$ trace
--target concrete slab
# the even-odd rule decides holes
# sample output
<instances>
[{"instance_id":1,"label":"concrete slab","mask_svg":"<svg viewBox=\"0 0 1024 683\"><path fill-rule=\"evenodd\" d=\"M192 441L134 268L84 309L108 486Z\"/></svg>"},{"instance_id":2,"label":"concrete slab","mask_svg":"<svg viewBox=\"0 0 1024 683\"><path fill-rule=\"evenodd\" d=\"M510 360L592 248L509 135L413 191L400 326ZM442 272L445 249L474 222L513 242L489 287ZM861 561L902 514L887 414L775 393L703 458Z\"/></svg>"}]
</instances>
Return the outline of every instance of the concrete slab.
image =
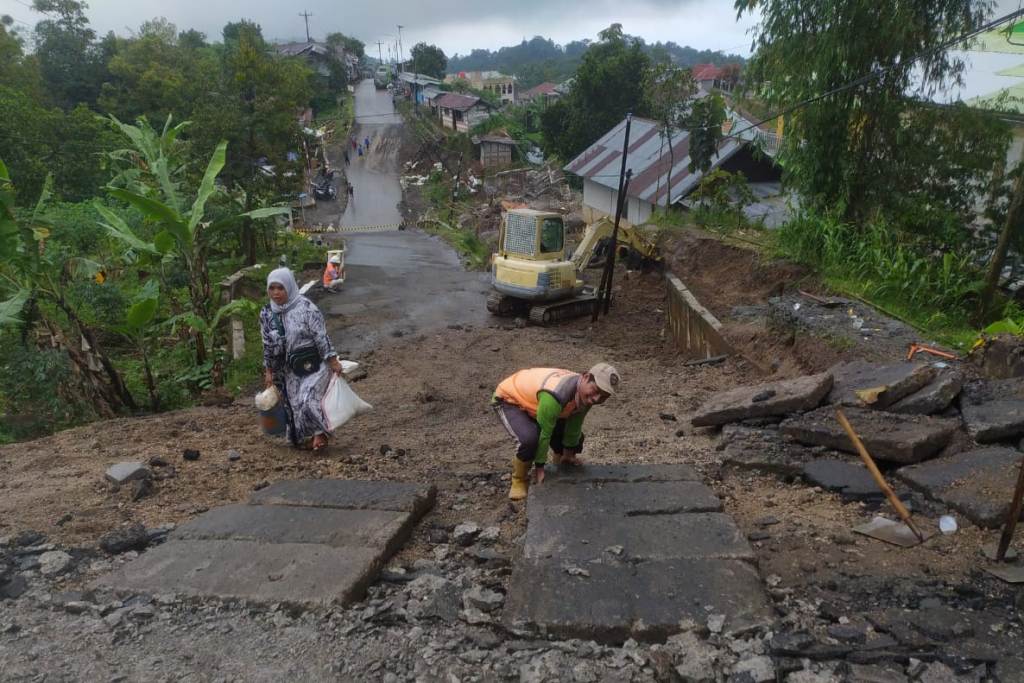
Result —
<instances>
[{"instance_id":1,"label":"concrete slab","mask_svg":"<svg viewBox=\"0 0 1024 683\"><path fill-rule=\"evenodd\" d=\"M250 498L250 503L258 505L283 505L346 509L371 509L414 513L418 517L431 508L436 497L436 488L432 485L427 485L377 481L319 479L315 480L294 480L278 482L253 494Z\"/></svg>"},{"instance_id":2,"label":"concrete slab","mask_svg":"<svg viewBox=\"0 0 1024 683\"><path fill-rule=\"evenodd\" d=\"M152 476L150 471L142 462L119 462L109 467L105 473L105 478L109 481L119 485L131 481L139 479L148 479Z\"/></svg>"},{"instance_id":3,"label":"concrete slab","mask_svg":"<svg viewBox=\"0 0 1024 683\"><path fill-rule=\"evenodd\" d=\"M729 515L718 513L656 515L643 518L642 522L634 518L611 515L568 515L556 517L545 514L548 509L530 506L528 510L528 522L524 555L528 559L559 558L583 566L593 561L628 569L631 564L640 561L711 558L740 560L754 562L755 556L746 538Z\"/></svg>"},{"instance_id":4,"label":"concrete slab","mask_svg":"<svg viewBox=\"0 0 1024 683\"><path fill-rule=\"evenodd\" d=\"M915 392L892 404L888 410L892 412L925 415L931 415L943 412L951 405L961 391L964 381L962 373L953 368L937 369L937 376L932 382Z\"/></svg>"},{"instance_id":5,"label":"concrete slab","mask_svg":"<svg viewBox=\"0 0 1024 683\"><path fill-rule=\"evenodd\" d=\"M880 364L863 361L854 361L839 364L828 370L834 376L834 383L828 398L829 403L851 406L868 406L878 409L884 409L929 384L936 377L936 369L930 364L905 362L889 364ZM877 394L868 401L864 401L857 391L877 390Z\"/></svg>"},{"instance_id":6,"label":"concrete slab","mask_svg":"<svg viewBox=\"0 0 1024 683\"><path fill-rule=\"evenodd\" d=\"M549 467L546 476L545 483L572 484L588 484L618 482L660 482L683 481L700 481L701 477L691 466L683 464L616 465L594 465L588 464L583 467Z\"/></svg>"},{"instance_id":7,"label":"concrete slab","mask_svg":"<svg viewBox=\"0 0 1024 683\"><path fill-rule=\"evenodd\" d=\"M810 447L785 441L777 428L753 428L736 425L726 425L722 430L723 454L722 465L739 469L763 472L793 479L801 476L806 463L836 452L819 447Z\"/></svg>"},{"instance_id":8,"label":"concrete slab","mask_svg":"<svg viewBox=\"0 0 1024 683\"><path fill-rule=\"evenodd\" d=\"M844 497L856 500L867 500L885 497L864 465L858 461L824 458L807 463L803 469L803 477L810 483L828 490L837 492Z\"/></svg>"},{"instance_id":9,"label":"concrete slab","mask_svg":"<svg viewBox=\"0 0 1024 683\"><path fill-rule=\"evenodd\" d=\"M388 554L394 552L408 536L416 521L409 513L377 510L345 510L275 505L230 505L211 510L177 527L171 534L171 540L245 540L266 543L316 543L338 547L380 547Z\"/></svg>"},{"instance_id":10,"label":"concrete slab","mask_svg":"<svg viewBox=\"0 0 1024 683\"><path fill-rule=\"evenodd\" d=\"M1015 449L999 447L989 447L961 453L953 456L899 469L895 476L932 499L946 504L958 511L979 526L992 528L999 527L1007 517L1023 454Z\"/></svg>"},{"instance_id":11,"label":"concrete slab","mask_svg":"<svg viewBox=\"0 0 1024 683\"><path fill-rule=\"evenodd\" d=\"M266 544L249 541L221 540L179 540L166 543L141 555L138 559L99 579L97 585L123 592L136 592L266 602L280 602L311 607L327 606L336 603L346 605L361 599L383 563L380 552L366 548L338 548L317 544Z\"/></svg>"},{"instance_id":12,"label":"concrete slab","mask_svg":"<svg viewBox=\"0 0 1024 683\"><path fill-rule=\"evenodd\" d=\"M693 426L709 426L720 425L752 418L787 415L809 411L819 406L832 387L833 379L829 372L792 379L738 388L712 395L691 419Z\"/></svg>"},{"instance_id":13,"label":"concrete slab","mask_svg":"<svg viewBox=\"0 0 1024 683\"><path fill-rule=\"evenodd\" d=\"M1024 376L997 380L982 379L969 382L963 386L962 403L978 404L996 400L1024 400Z\"/></svg>"},{"instance_id":14,"label":"concrete slab","mask_svg":"<svg viewBox=\"0 0 1024 683\"><path fill-rule=\"evenodd\" d=\"M1024 435L1024 400L1013 399L995 400L979 404L963 403L961 410L963 420L968 433L978 443L990 443L1006 439L1016 438Z\"/></svg>"},{"instance_id":15,"label":"concrete slab","mask_svg":"<svg viewBox=\"0 0 1024 683\"><path fill-rule=\"evenodd\" d=\"M912 415L900 415L881 411L855 408L848 408L843 411L870 453L875 459L907 464L919 462L936 454L947 444L959 426L959 420ZM837 420L834 408L824 407L813 412L784 421L779 427L783 435L804 444L823 446L855 454L855 448Z\"/></svg>"},{"instance_id":16,"label":"concrete slab","mask_svg":"<svg viewBox=\"0 0 1024 683\"><path fill-rule=\"evenodd\" d=\"M628 517L639 516L677 514L689 512L719 512L722 504L709 488L702 483L689 481L655 482L646 481L633 483L619 482L567 485L558 486L545 484L531 488L528 505L531 511L536 509L539 514L552 517L561 517L575 515L619 515Z\"/></svg>"},{"instance_id":17,"label":"concrete slab","mask_svg":"<svg viewBox=\"0 0 1024 683\"><path fill-rule=\"evenodd\" d=\"M768 624L772 621L773 613L755 568L749 563L736 560L709 559L640 562L629 568L593 563L578 566L590 576L569 574L574 565L563 566L549 560L522 560L513 571L504 617L508 625L542 627L549 633L562 637L576 637L606 643L619 643L630 637L640 640L657 641L678 632L681 620L690 619L705 625L710 616L725 615L725 633L733 633Z\"/></svg>"}]
</instances>

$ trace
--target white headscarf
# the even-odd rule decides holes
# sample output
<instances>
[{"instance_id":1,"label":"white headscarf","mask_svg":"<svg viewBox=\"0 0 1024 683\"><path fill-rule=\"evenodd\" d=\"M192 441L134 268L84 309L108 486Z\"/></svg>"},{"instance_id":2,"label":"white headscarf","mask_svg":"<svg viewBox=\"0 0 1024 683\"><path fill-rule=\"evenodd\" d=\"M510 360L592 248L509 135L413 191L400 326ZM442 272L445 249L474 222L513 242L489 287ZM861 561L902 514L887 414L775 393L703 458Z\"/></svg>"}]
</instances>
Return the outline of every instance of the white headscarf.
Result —
<instances>
[{"instance_id":1,"label":"white headscarf","mask_svg":"<svg viewBox=\"0 0 1024 683\"><path fill-rule=\"evenodd\" d=\"M293 274L288 268L284 267L273 270L267 277L267 285L268 291L271 284L278 284L284 287L288 296L287 302L283 305L279 305L271 299L270 304L272 310L277 313L282 313L293 307L302 298Z\"/></svg>"}]
</instances>

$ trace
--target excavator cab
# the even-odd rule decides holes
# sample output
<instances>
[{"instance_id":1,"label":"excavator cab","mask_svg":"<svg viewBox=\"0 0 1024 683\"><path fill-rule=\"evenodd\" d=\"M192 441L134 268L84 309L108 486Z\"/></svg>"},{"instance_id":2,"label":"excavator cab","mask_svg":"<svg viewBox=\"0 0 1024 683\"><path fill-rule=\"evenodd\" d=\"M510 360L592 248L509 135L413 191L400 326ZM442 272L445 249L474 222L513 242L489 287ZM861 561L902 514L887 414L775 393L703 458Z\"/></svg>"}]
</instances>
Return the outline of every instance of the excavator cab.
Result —
<instances>
[{"instance_id":1,"label":"excavator cab","mask_svg":"<svg viewBox=\"0 0 1024 683\"><path fill-rule=\"evenodd\" d=\"M492 284L497 292L522 301L534 302L558 300L572 295L577 287L576 269L566 258L565 228L562 216L556 213L524 209L512 209L505 214L500 228L498 250L492 258Z\"/></svg>"},{"instance_id":2,"label":"excavator cab","mask_svg":"<svg viewBox=\"0 0 1024 683\"><path fill-rule=\"evenodd\" d=\"M504 214L499 233L498 248L491 261L491 278L493 290L488 296L487 307L492 314L503 316L518 315L528 316L531 323L542 324L590 314L596 301L595 293L578 277L589 264L604 242L613 239L613 223L608 219L602 219L588 226L571 257L567 255L564 223L561 214L521 208L510 209ZM658 248L640 230L621 225L616 238L619 247L635 250L646 258L657 258Z\"/></svg>"}]
</instances>

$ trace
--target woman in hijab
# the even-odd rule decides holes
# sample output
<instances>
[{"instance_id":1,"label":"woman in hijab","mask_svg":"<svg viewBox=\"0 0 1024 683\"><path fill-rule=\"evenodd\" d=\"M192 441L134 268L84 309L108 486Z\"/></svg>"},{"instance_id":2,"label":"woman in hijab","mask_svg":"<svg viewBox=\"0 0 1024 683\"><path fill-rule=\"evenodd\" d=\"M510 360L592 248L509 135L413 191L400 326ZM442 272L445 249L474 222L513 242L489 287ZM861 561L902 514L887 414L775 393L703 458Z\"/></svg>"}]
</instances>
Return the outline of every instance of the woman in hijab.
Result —
<instances>
[{"instance_id":1,"label":"woman in hijab","mask_svg":"<svg viewBox=\"0 0 1024 683\"><path fill-rule=\"evenodd\" d=\"M260 324L264 354L264 380L266 388L275 385L284 398L288 419L288 435L293 445L298 446L311 438L314 454L327 447L328 431L320 402L329 383L332 372L340 375L342 367L327 333L323 315L314 303L299 293L294 276L288 268L278 268L267 276L267 290L270 301L260 312Z\"/></svg>"}]
</instances>

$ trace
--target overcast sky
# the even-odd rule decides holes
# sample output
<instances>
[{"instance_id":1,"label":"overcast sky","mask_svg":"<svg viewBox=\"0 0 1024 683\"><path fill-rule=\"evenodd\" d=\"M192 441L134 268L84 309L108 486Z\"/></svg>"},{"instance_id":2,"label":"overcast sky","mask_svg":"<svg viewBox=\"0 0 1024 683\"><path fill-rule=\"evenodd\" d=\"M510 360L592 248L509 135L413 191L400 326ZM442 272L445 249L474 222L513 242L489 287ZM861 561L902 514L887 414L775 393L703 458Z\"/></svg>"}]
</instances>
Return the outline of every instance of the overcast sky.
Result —
<instances>
[{"instance_id":1,"label":"overcast sky","mask_svg":"<svg viewBox=\"0 0 1024 683\"><path fill-rule=\"evenodd\" d=\"M539 34L561 44L584 38L596 39L597 32L618 21L627 33L640 36L649 42L670 41L700 49L717 49L748 55L750 40L746 30L753 24L747 16L738 24L731 0L519 0L513 2L494 0L377 0L373 2L339 2L335 0L214 0L90 0L87 13L94 28L101 34L111 30L126 36L144 21L162 15L182 29L195 28L218 40L224 23L243 17L259 22L266 38L305 39L304 19L297 14L303 11L311 12L310 32L314 38L322 38L327 32L340 31L365 41L368 53L377 56L377 41L393 41L401 23L404 52L420 40L441 47L447 55L464 54L475 48L496 49ZM0 0L0 14L7 14L33 26L40 16L27 7L32 0Z\"/></svg>"}]
</instances>

